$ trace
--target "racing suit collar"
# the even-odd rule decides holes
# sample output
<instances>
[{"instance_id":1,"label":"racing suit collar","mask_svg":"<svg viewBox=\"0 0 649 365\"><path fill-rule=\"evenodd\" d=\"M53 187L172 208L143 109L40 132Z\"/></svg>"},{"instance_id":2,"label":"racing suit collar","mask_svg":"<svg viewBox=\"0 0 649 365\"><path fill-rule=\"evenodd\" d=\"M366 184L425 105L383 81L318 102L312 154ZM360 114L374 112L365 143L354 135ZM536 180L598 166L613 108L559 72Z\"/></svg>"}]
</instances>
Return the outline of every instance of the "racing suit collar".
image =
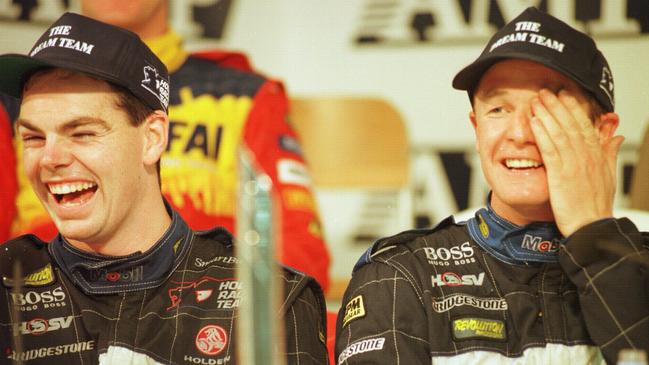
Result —
<instances>
[{"instance_id":1,"label":"racing suit collar","mask_svg":"<svg viewBox=\"0 0 649 365\"><path fill-rule=\"evenodd\" d=\"M470 236L484 249L495 257L507 263L518 264L558 262L558 254L563 237L554 222L535 222L522 226L514 224L497 215L488 202L486 208L479 209L467 223Z\"/></svg>"},{"instance_id":2,"label":"racing suit collar","mask_svg":"<svg viewBox=\"0 0 649 365\"><path fill-rule=\"evenodd\" d=\"M48 246L50 253L65 275L87 294L110 294L134 291L157 287L165 281L177 267L188 250L190 241L193 235L185 221L165 201L165 205L172 218L172 222L167 230L163 235L150 249L143 253L139 251L125 256L110 256L85 252L75 248L63 237L59 234L52 240Z\"/></svg>"},{"instance_id":3,"label":"racing suit collar","mask_svg":"<svg viewBox=\"0 0 649 365\"><path fill-rule=\"evenodd\" d=\"M188 53L183 46L183 40L181 36L172 29L169 29L166 33L160 36L144 39L144 41L149 48L158 56L165 65L170 73L172 73L179 69L188 57Z\"/></svg>"}]
</instances>

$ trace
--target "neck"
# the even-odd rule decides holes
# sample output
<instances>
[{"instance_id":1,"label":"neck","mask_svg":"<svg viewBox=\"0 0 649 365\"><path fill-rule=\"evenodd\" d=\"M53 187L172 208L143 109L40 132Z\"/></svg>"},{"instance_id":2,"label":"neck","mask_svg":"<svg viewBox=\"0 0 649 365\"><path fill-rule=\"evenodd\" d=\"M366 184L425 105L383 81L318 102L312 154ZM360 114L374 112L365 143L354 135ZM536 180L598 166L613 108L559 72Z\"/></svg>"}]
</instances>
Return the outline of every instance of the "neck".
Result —
<instances>
[{"instance_id":1,"label":"neck","mask_svg":"<svg viewBox=\"0 0 649 365\"><path fill-rule=\"evenodd\" d=\"M171 218L168 213L159 190L157 190L157 199L153 199L151 204L134 206L129 209L133 211L137 214L129 214L119 226L120 228L115 232L110 232L108 237L101 236L95 237L89 240L82 241L66 238L70 244L80 250L104 255L115 256L125 256L137 252L145 252L149 249L160 239L171 224Z\"/></svg>"},{"instance_id":2,"label":"neck","mask_svg":"<svg viewBox=\"0 0 649 365\"><path fill-rule=\"evenodd\" d=\"M535 222L525 225L517 225L500 216L490 206L477 211L474 218L469 219L467 223L469 234L475 242L497 259L512 264L525 264L538 262L553 263L558 262L558 253L562 238L561 234L554 222Z\"/></svg>"},{"instance_id":3,"label":"neck","mask_svg":"<svg viewBox=\"0 0 649 365\"><path fill-rule=\"evenodd\" d=\"M523 226L533 222L554 222L554 217L549 201L547 204L530 206L528 205L512 205L506 204L491 194L490 203L492 210L501 217L514 224Z\"/></svg>"},{"instance_id":4,"label":"neck","mask_svg":"<svg viewBox=\"0 0 649 365\"><path fill-rule=\"evenodd\" d=\"M137 33L139 37L143 39L157 37L165 34L168 30L168 8L165 1L163 1L160 6L151 16L147 21L132 24L128 27L131 32Z\"/></svg>"}]
</instances>

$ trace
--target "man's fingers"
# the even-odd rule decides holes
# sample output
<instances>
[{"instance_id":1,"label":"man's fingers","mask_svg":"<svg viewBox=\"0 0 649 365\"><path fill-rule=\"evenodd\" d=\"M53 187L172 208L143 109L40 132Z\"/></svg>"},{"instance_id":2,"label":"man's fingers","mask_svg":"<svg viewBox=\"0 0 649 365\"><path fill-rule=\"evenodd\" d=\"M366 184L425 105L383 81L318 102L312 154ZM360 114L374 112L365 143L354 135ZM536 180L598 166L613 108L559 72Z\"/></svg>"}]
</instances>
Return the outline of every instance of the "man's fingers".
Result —
<instances>
[{"instance_id":1,"label":"man's fingers","mask_svg":"<svg viewBox=\"0 0 649 365\"><path fill-rule=\"evenodd\" d=\"M571 134L578 133L579 129L579 125L572 113L558 96L546 89L541 89L538 94L540 101L547 111L554 119L557 123L566 133Z\"/></svg>"},{"instance_id":2,"label":"man's fingers","mask_svg":"<svg viewBox=\"0 0 649 365\"><path fill-rule=\"evenodd\" d=\"M592 122L586 110L573 95L563 89L556 95L545 88L539 91L539 98L548 111L554 118L557 123L563 130L570 140L573 147L577 150L584 152L588 149L592 150L593 148L597 147L598 137Z\"/></svg>"},{"instance_id":3,"label":"man's fingers","mask_svg":"<svg viewBox=\"0 0 649 365\"><path fill-rule=\"evenodd\" d=\"M543 160L545 166L546 164L546 171L549 171L549 166L557 166L561 161L558 148L553 141L544 124L537 116L530 118L530 125Z\"/></svg>"},{"instance_id":4,"label":"man's fingers","mask_svg":"<svg viewBox=\"0 0 649 365\"><path fill-rule=\"evenodd\" d=\"M597 137L593 123L588 113L574 96L565 90L561 90L558 94L558 98L561 103L569 112L573 118L574 126L579 132L592 141L596 141Z\"/></svg>"},{"instance_id":5,"label":"man's fingers","mask_svg":"<svg viewBox=\"0 0 649 365\"><path fill-rule=\"evenodd\" d=\"M541 101L537 98L534 98L531 103L534 116L530 121L533 126L535 121L542 126L544 131L543 137L550 141L542 142L547 148L542 148L549 153L552 148L558 156L566 152L570 152L573 150L570 139L563 129ZM541 147L539 140L537 136L537 144ZM553 146L549 147L551 143Z\"/></svg>"}]
</instances>

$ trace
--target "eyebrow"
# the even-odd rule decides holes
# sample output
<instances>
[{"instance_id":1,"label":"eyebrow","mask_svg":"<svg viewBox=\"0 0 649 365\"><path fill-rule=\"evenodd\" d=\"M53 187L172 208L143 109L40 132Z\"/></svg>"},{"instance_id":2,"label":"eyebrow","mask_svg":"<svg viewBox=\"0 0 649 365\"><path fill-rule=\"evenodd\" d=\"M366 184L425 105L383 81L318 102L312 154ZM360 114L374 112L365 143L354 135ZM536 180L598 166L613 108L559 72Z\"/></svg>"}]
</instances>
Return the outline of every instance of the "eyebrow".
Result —
<instances>
[{"instance_id":1,"label":"eyebrow","mask_svg":"<svg viewBox=\"0 0 649 365\"><path fill-rule=\"evenodd\" d=\"M108 123L102 119L98 118L88 117L79 117L81 118L76 118L65 123L57 129L67 131L72 130L81 127L85 126L96 125L101 128L105 129L109 129ZM22 118L18 118L15 123L16 127L16 131L19 127L23 127L33 131L41 132L42 130L38 127L33 124L28 120Z\"/></svg>"},{"instance_id":2,"label":"eyebrow","mask_svg":"<svg viewBox=\"0 0 649 365\"><path fill-rule=\"evenodd\" d=\"M492 88L483 93L482 93L481 97L484 98L489 98L499 96L507 93L507 91L506 91L501 88ZM476 96L478 95L477 93Z\"/></svg>"}]
</instances>

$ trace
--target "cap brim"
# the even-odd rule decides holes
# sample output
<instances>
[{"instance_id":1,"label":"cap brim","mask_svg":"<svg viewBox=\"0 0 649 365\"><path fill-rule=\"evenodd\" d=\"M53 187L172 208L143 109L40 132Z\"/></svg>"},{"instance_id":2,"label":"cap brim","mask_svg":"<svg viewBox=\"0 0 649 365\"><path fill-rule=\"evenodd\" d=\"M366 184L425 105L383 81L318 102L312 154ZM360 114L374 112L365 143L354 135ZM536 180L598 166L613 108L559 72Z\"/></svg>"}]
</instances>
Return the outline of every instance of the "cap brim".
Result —
<instances>
[{"instance_id":1,"label":"cap brim","mask_svg":"<svg viewBox=\"0 0 649 365\"><path fill-rule=\"evenodd\" d=\"M586 84L575 75L559 66L553 63L551 59L524 52L511 52L509 53L483 57L477 61L463 68L454 78L452 82L453 88L460 90L465 90L472 93L475 88L486 71L497 62L507 59L521 59L535 62L555 70L563 74L576 82L587 90L593 92Z\"/></svg>"},{"instance_id":2,"label":"cap brim","mask_svg":"<svg viewBox=\"0 0 649 365\"><path fill-rule=\"evenodd\" d=\"M39 69L52 66L43 62L24 55L16 54L8 54L0 56L0 91L19 99L22 95L23 84L25 81L27 76Z\"/></svg>"}]
</instances>

